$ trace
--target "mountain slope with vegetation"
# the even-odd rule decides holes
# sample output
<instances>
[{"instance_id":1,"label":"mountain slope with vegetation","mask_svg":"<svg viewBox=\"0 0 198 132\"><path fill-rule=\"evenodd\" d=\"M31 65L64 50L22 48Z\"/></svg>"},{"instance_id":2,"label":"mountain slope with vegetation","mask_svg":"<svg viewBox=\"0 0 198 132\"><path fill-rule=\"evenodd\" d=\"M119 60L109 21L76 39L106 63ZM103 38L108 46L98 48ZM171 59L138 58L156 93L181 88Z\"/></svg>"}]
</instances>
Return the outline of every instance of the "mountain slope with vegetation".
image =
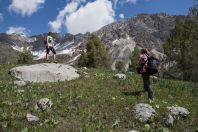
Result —
<instances>
[{"instance_id":1,"label":"mountain slope with vegetation","mask_svg":"<svg viewBox=\"0 0 198 132\"><path fill-rule=\"evenodd\" d=\"M194 5L190 9L188 15L185 19L177 19L175 28L172 32L166 43L164 45L165 54L167 55L167 62L172 63L174 62L174 65L171 67L177 69L178 75L179 78L185 80L198 81L198 32L198 0L194 0ZM173 71L171 72L175 72L177 71Z\"/></svg>"},{"instance_id":2,"label":"mountain slope with vegetation","mask_svg":"<svg viewBox=\"0 0 198 132\"><path fill-rule=\"evenodd\" d=\"M15 65L0 65L0 97L0 131L125 131L134 130L145 131L145 123L142 123L135 119L132 110L133 106L138 103L148 103L148 101L146 93L138 94L143 88L142 80L140 75L133 73L126 73L127 77L126 80L118 80L113 78L116 72L113 72L109 70L99 69L78 69L81 76L79 79L71 81L38 84L28 83L27 85L20 87L13 84L13 80L7 72ZM157 80L159 81L152 81L152 87L154 91L155 98L155 102L151 104L157 113L153 119L147 123L150 127L148 131L163 131L166 127L171 131L182 131L195 132L198 128L198 114L197 110L198 106L198 84L196 83L177 81L162 79ZM171 126L166 126L164 122L164 118L166 114L166 106L174 106L176 105L181 106L186 108L190 111L190 115L186 118L178 120ZM36 101L42 98L48 98L52 100L53 104L51 109L42 111L36 111L34 108ZM39 117L41 119L37 122L29 123L26 118L26 113L30 113Z\"/></svg>"}]
</instances>

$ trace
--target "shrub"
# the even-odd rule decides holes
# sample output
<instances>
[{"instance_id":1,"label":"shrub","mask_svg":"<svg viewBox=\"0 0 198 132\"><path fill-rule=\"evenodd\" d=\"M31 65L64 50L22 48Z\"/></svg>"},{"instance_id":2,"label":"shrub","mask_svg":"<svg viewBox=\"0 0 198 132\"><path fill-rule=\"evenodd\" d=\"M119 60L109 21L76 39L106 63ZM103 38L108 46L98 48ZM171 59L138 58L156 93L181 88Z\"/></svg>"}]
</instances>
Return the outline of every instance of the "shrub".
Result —
<instances>
[{"instance_id":1,"label":"shrub","mask_svg":"<svg viewBox=\"0 0 198 132\"><path fill-rule=\"evenodd\" d=\"M31 64L33 61L33 56L30 49L25 47L23 51L19 56L19 58L18 63L21 64Z\"/></svg>"},{"instance_id":2,"label":"shrub","mask_svg":"<svg viewBox=\"0 0 198 132\"><path fill-rule=\"evenodd\" d=\"M124 62L120 61L119 61L117 62L116 62L115 66L116 70L121 71L125 70L125 66Z\"/></svg>"}]
</instances>

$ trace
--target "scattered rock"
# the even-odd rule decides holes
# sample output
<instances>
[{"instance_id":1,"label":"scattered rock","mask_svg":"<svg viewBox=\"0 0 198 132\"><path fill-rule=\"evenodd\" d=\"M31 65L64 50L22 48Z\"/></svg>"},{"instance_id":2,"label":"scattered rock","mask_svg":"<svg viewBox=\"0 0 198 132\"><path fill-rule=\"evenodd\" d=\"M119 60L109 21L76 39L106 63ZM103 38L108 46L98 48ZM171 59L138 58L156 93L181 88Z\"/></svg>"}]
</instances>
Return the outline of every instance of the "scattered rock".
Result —
<instances>
[{"instance_id":1,"label":"scattered rock","mask_svg":"<svg viewBox=\"0 0 198 132\"><path fill-rule=\"evenodd\" d=\"M39 118L38 117L33 115L29 113L26 115L26 117L29 123L30 122L34 122L39 121Z\"/></svg>"},{"instance_id":2,"label":"scattered rock","mask_svg":"<svg viewBox=\"0 0 198 132\"><path fill-rule=\"evenodd\" d=\"M169 114L165 122L167 125L173 125L174 119L170 114Z\"/></svg>"},{"instance_id":3,"label":"scattered rock","mask_svg":"<svg viewBox=\"0 0 198 132\"><path fill-rule=\"evenodd\" d=\"M126 79L126 75L121 73L114 75L114 78L122 80L125 80Z\"/></svg>"},{"instance_id":4,"label":"scattered rock","mask_svg":"<svg viewBox=\"0 0 198 132\"><path fill-rule=\"evenodd\" d=\"M16 67L10 70L10 74L15 77L21 80L33 82L51 82L62 81L75 79L79 77L79 74L78 74L76 69L71 66L63 64L47 63L43 63L41 64L37 64L28 66L24 66Z\"/></svg>"},{"instance_id":5,"label":"scattered rock","mask_svg":"<svg viewBox=\"0 0 198 132\"><path fill-rule=\"evenodd\" d=\"M43 98L41 99L35 104L34 109L37 110L43 110L50 109L53 104L51 100L47 98Z\"/></svg>"},{"instance_id":6,"label":"scattered rock","mask_svg":"<svg viewBox=\"0 0 198 132\"><path fill-rule=\"evenodd\" d=\"M27 85L26 84L26 82L24 81L14 81L14 85L16 85L20 87Z\"/></svg>"},{"instance_id":7,"label":"scattered rock","mask_svg":"<svg viewBox=\"0 0 198 132\"><path fill-rule=\"evenodd\" d=\"M154 76L150 76L150 79L154 80L152 81L157 81L158 79L158 77Z\"/></svg>"},{"instance_id":8,"label":"scattered rock","mask_svg":"<svg viewBox=\"0 0 198 132\"><path fill-rule=\"evenodd\" d=\"M85 70L89 69L87 67L82 67L81 69Z\"/></svg>"},{"instance_id":9,"label":"scattered rock","mask_svg":"<svg viewBox=\"0 0 198 132\"><path fill-rule=\"evenodd\" d=\"M137 104L133 107L133 111L135 115L135 118L141 121L142 122L147 122L151 117L155 115L156 112L155 111L152 107L153 106L147 105L149 104L139 103L141 104Z\"/></svg>"},{"instance_id":10,"label":"scattered rock","mask_svg":"<svg viewBox=\"0 0 198 132\"><path fill-rule=\"evenodd\" d=\"M129 130L131 131L127 131L130 132L139 132L135 130Z\"/></svg>"},{"instance_id":11,"label":"scattered rock","mask_svg":"<svg viewBox=\"0 0 198 132\"><path fill-rule=\"evenodd\" d=\"M171 107L167 107L169 114L175 119L179 119L181 117L187 117L185 116L189 115L190 112L185 108L181 107L177 107L173 106Z\"/></svg>"},{"instance_id":12,"label":"scattered rock","mask_svg":"<svg viewBox=\"0 0 198 132\"><path fill-rule=\"evenodd\" d=\"M87 72L83 72L83 75L85 78L89 78L90 76Z\"/></svg>"},{"instance_id":13,"label":"scattered rock","mask_svg":"<svg viewBox=\"0 0 198 132\"><path fill-rule=\"evenodd\" d=\"M168 111L168 115L165 121L166 125L173 125L175 119L179 119L187 116L190 112L186 109L182 107L177 107L173 106L171 107L167 107Z\"/></svg>"}]
</instances>

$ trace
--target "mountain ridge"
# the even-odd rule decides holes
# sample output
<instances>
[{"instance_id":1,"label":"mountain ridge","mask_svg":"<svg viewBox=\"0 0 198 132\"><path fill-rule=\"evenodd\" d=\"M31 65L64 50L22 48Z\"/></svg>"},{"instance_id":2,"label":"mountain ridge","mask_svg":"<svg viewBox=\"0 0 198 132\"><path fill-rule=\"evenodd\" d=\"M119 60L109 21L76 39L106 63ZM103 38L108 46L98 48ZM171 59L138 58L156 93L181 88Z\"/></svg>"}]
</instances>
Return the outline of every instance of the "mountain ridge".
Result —
<instances>
[{"instance_id":1,"label":"mountain ridge","mask_svg":"<svg viewBox=\"0 0 198 132\"><path fill-rule=\"evenodd\" d=\"M110 56L112 60L112 69L115 69L115 63L118 61L123 61L127 68L130 62L130 56L133 51L135 46L142 48L147 48L151 50L155 50L157 55L164 52L162 46L165 41L168 37L175 26L175 22L177 17L183 17L181 16L175 16L169 15L165 13L159 13L157 14L141 14L135 17L130 18L126 20L112 23L105 26L93 33L97 34L100 37L101 41L107 49ZM42 59L45 55L45 47L43 43L43 40L46 33L38 35L34 35L29 37L21 35L14 34L12 35L8 35L4 33L0 33L0 43L8 44L12 46L15 50L21 51L24 46L29 46L32 48L32 52L36 59ZM56 42L55 47L58 54L69 54L73 58L79 56L80 52L85 49L86 41L90 33L73 35L68 33L64 34L57 33L53 33L53 38L54 36Z\"/></svg>"}]
</instances>

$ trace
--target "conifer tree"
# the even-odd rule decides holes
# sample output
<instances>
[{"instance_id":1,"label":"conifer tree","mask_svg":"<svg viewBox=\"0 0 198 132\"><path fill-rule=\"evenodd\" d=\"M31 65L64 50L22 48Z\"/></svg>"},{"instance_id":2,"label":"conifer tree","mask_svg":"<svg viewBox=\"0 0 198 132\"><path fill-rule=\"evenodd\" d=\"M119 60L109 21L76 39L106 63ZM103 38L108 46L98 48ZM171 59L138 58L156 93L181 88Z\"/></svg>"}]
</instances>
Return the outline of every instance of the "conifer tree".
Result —
<instances>
[{"instance_id":1,"label":"conifer tree","mask_svg":"<svg viewBox=\"0 0 198 132\"><path fill-rule=\"evenodd\" d=\"M81 55L79 59L77 64L79 67L83 67L87 66L87 56L85 52L83 51L82 50Z\"/></svg>"},{"instance_id":2,"label":"conifer tree","mask_svg":"<svg viewBox=\"0 0 198 132\"><path fill-rule=\"evenodd\" d=\"M135 47L133 52L132 53L130 60L131 60L131 64L129 65L129 69L133 70L131 71L136 71L137 66L138 68L139 63L139 59L140 49L137 47Z\"/></svg>"},{"instance_id":3,"label":"conifer tree","mask_svg":"<svg viewBox=\"0 0 198 132\"><path fill-rule=\"evenodd\" d=\"M105 68L109 67L109 60L107 52L105 48L102 44L99 38L99 37L94 34L91 34L88 39L86 46L86 53L83 53L82 51L81 56L78 62L78 64L80 64L85 66L86 65L88 67L95 67L93 68L100 67L107 67Z\"/></svg>"}]
</instances>

